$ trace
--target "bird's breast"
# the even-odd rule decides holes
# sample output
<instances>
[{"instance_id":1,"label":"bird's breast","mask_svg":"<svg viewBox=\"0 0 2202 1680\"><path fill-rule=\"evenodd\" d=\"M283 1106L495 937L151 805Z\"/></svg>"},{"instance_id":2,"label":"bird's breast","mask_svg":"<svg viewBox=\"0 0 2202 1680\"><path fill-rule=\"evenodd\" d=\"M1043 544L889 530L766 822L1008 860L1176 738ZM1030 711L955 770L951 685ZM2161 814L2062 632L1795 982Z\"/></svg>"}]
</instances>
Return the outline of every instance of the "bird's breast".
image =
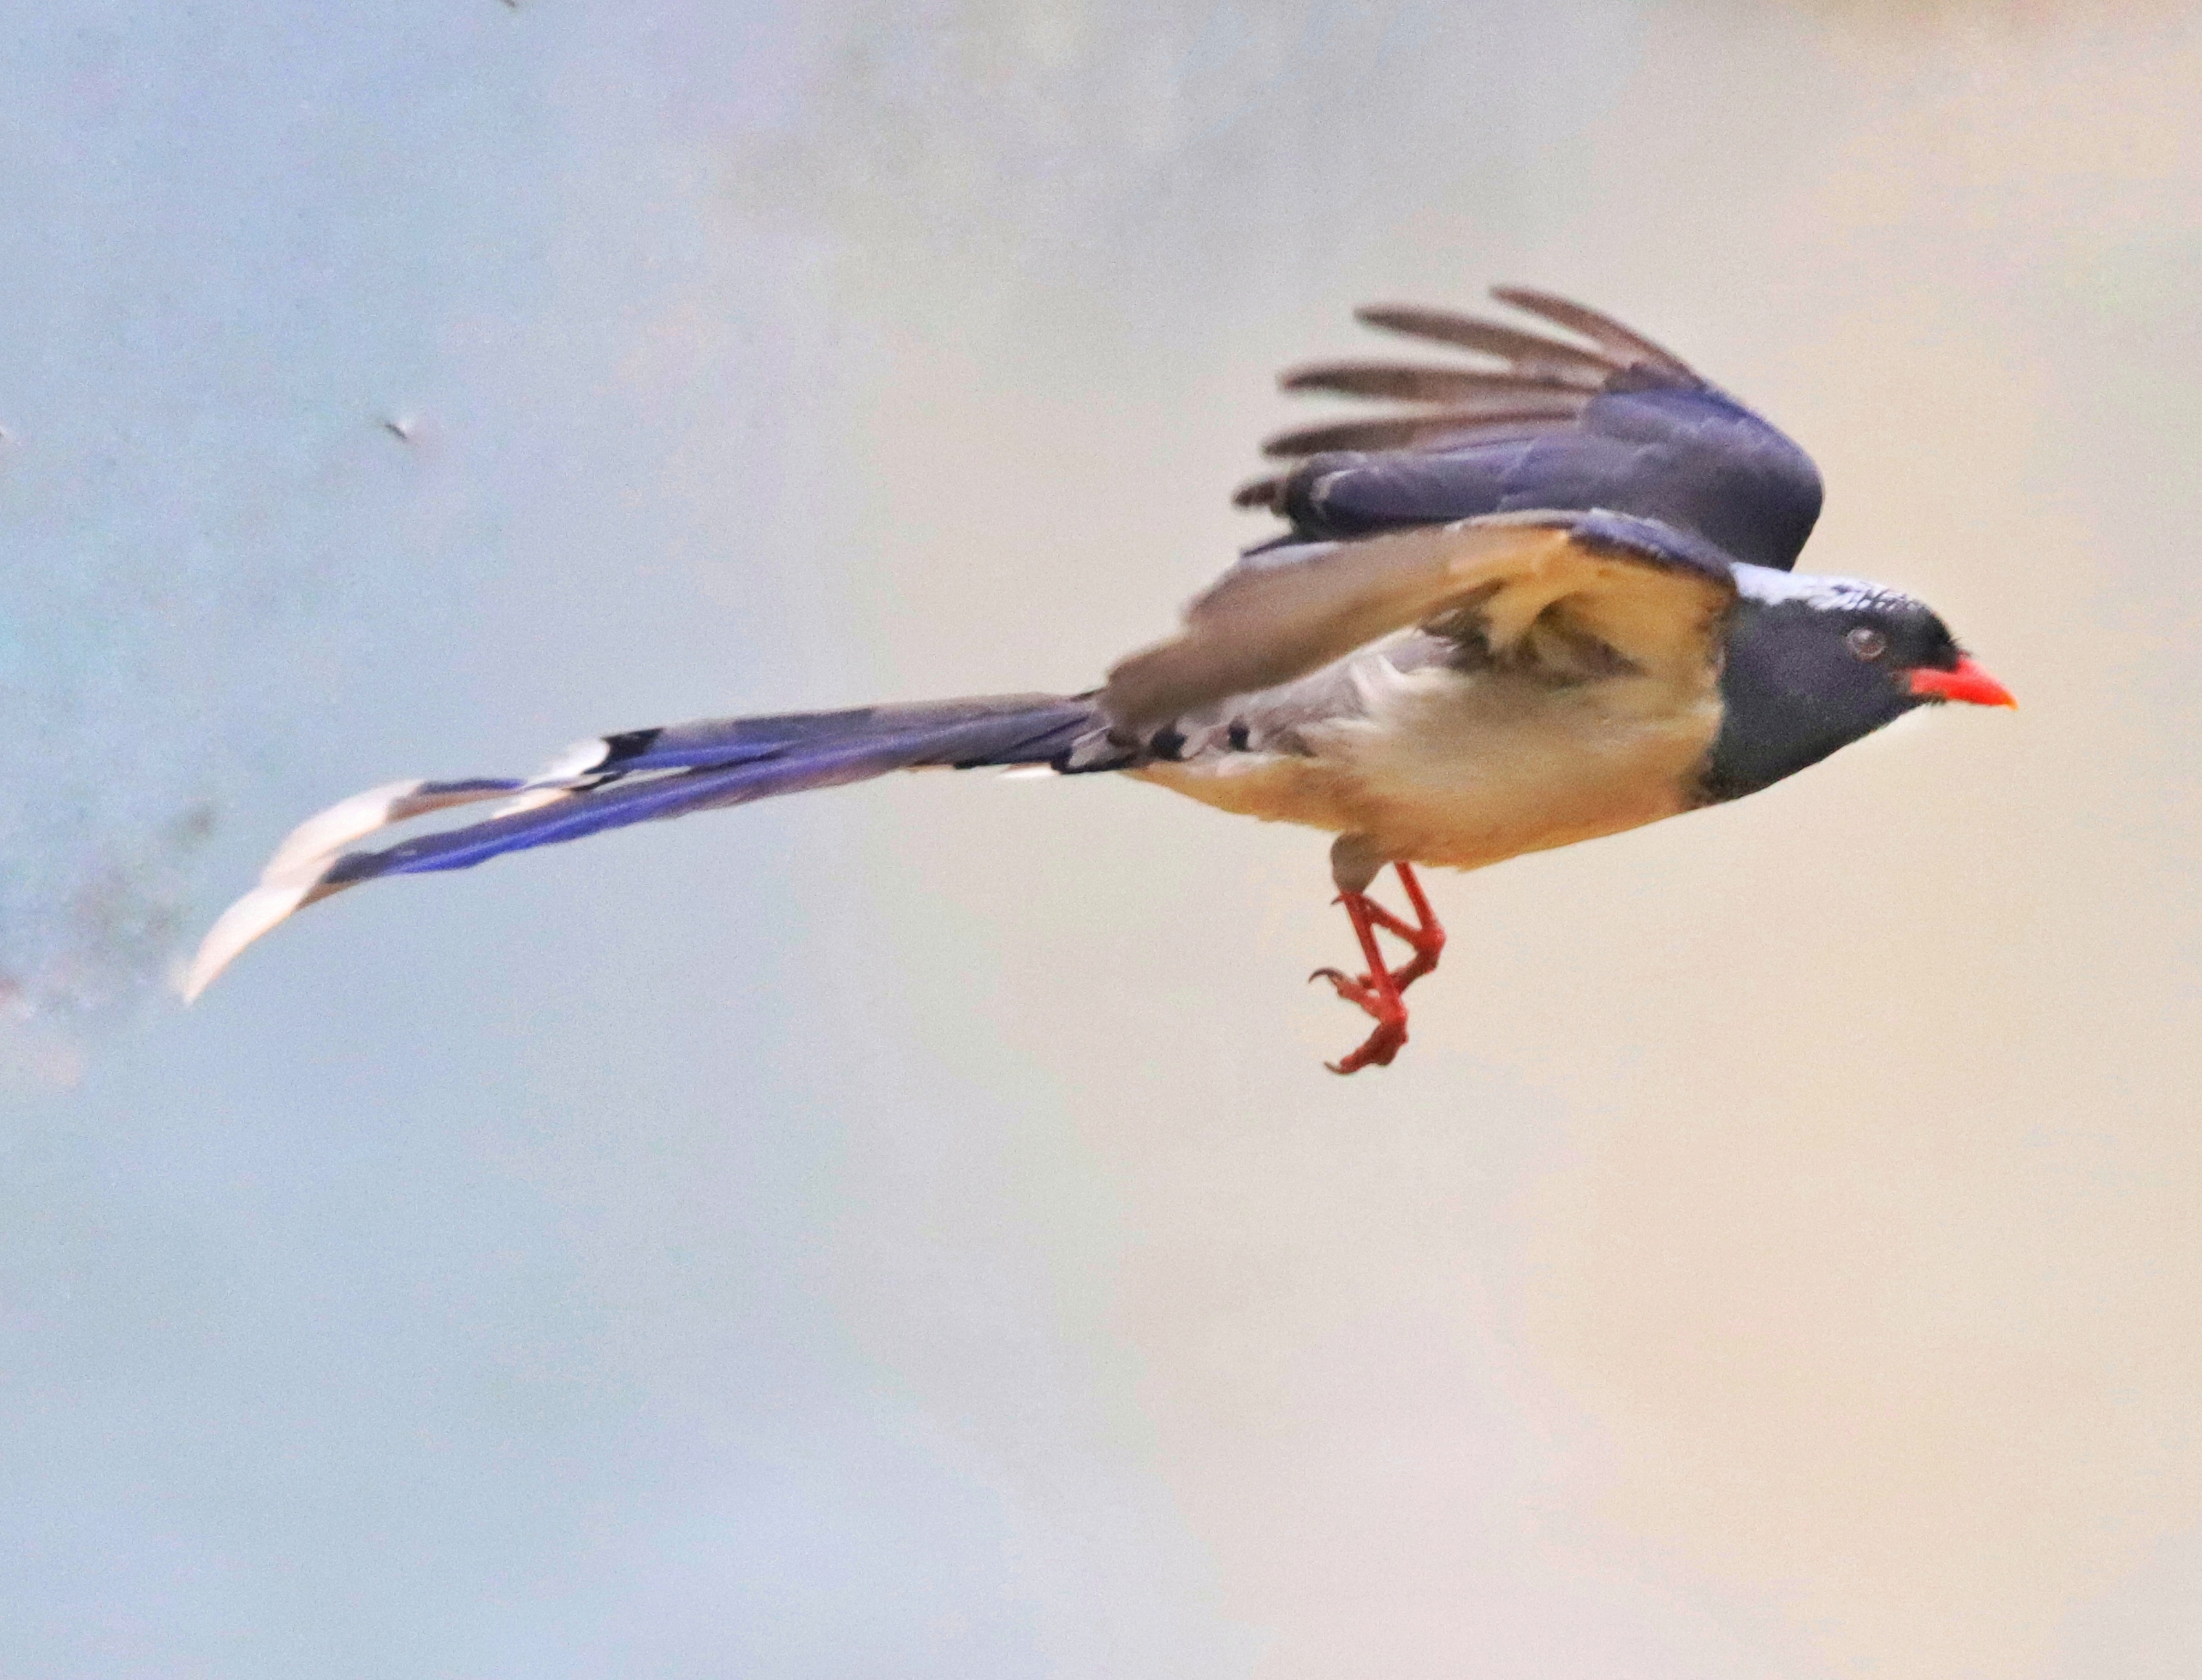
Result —
<instances>
[{"instance_id":1,"label":"bird's breast","mask_svg":"<svg viewBox=\"0 0 2202 1680\"><path fill-rule=\"evenodd\" d=\"M1205 751L1179 763L1152 763L1133 774L1222 810L1334 832L1366 834L1387 858L1466 869L1642 825L1692 807L1698 775L1720 727L1721 707L1716 679L1680 693L1652 677L1623 677L1558 688L1502 672L1463 673L1440 668L1385 674L1362 685L1364 704L1352 714L1307 721L1292 729L1293 751Z\"/></svg>"}]
</instances>

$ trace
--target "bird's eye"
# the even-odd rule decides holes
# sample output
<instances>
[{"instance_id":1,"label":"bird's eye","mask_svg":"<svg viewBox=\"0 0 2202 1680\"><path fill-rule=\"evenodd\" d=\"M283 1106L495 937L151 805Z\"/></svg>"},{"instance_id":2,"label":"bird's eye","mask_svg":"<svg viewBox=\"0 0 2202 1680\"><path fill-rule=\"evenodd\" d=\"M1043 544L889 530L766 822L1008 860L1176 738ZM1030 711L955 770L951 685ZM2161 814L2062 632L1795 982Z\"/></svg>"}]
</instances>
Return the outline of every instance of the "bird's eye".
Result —
<instances>
[{"instance_id":1,"label":"bird's eye","mask_svg":"<svg viewBox=\"0 0 2202 1680\"><path fill-rule=\"evenodd\" d=\"M1887 637L1881 632L1867 626L1859 626L1850 630L1846 638L1847 645L1852 653L1861 659L1869 661L1879 658L1887 649Z\"/></svg>"}]
</instances>

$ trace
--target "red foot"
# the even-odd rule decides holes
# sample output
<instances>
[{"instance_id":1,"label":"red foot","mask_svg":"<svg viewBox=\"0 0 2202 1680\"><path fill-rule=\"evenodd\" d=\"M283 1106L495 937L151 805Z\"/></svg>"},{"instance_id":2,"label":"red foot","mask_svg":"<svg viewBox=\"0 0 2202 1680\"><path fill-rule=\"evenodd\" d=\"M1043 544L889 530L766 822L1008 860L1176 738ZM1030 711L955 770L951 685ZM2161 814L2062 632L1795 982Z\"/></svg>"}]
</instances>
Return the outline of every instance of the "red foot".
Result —
<instances>
[{"instance_id":1,"label":"red foot","mask_svg":"<svg viewBox=\"0 0 2202 1680\"><path fill-rule=\"evenodd\" d=\"M1376 1021L1377 1026L1361 1046L1339 1062L1325 1064L1334 1073L1351 1074L1367 1065L1387 1066L1407 1041L1407 1011L1401 995L1414 981L1435 970L1446 938L1410 864L1394 865L1420 924L1412 927L1362 893L1343 893L1338 901L1345 907L1368 964L1368 972L1352 978L1335 968L1319 969L1309 977L1328 980L1339 996L1357 1005ZM1396 972L1387 967L1375 934L1380 927L1408 942L1416 954Z\"/></svg>"}]
</instances>

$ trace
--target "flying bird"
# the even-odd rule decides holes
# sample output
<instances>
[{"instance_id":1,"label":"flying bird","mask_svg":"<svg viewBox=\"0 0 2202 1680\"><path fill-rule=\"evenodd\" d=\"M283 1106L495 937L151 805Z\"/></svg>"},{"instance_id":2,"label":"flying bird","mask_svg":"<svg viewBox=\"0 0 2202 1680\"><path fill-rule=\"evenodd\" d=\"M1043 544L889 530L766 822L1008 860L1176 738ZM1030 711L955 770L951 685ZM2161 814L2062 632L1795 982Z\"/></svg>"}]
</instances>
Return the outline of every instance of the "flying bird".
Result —
<instances>
[{"instance_id":1,"label":"flying bird","mask_svg":"<svg viewBox=\"0 0 2202 1680\"><path fill-rule=\"evenodd\" d=\"M1922 601L1884 584L1793 570L1822 504L1818 471L1789 438L1662 347L1602 314L1550 294L1506 286L1493 295L1541 323L1540 331L1425 307L1365 307L1367 326L1467 354L1455 362L1328 362L1286 372L1284 388L1387 402L1386 410L1281 433L1263 446L1281 468L1238 491L1240 506L1270 510L1288 528L1249 550L1186 610L1179 633L1117 663L1098 689L677 723L585 740L533 777L400 781L348 799L294 830L251 890L211 928L182 983L192 999L249 943L295 911L371 879L450 869L603 830L932 765L1131 776L1229 811L1332 833L1331 875L1360 950L1361 971L1316 970L1375 1025L1334 1071L1388 1064L1407 1040L1406 989L1436 968L1445 939L1416 868L1469 869L1620 831L1764 789L1923 704L2015 704ZM451 807L501 800L487 818L368 851L350 848L390 826ZM1387 867L1397 874L1406 915L1370 895ZM1403 942L1404 959L1388 958L1380 933Z\"/></svg>"}]
</instances>

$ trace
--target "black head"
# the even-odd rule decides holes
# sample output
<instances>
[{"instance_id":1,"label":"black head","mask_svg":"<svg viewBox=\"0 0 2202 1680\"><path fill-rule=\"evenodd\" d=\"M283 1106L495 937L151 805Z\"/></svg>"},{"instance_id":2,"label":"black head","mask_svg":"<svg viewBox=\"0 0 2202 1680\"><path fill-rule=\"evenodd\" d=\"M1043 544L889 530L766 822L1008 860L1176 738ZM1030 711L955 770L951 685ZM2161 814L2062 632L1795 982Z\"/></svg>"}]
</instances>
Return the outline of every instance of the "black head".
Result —
<instances>
[{"instance_id":1,"label":"black head","mask_svg":"<svg viewBox=\"0 0 2202 1680\"><path fill-rule=\"evenodd\" d=\"M1726 640L1722 726L1703 776L1703 793L1708 802L1740 798L1804 769L1921 705L1953 699L1990 704L2014 704L2006 691L1972 664L1940 618L1921 601L1885 587L1847 579L1802 576L1741 565L1737 569L1740 595Z\"/></svg>"}]
</instances>

